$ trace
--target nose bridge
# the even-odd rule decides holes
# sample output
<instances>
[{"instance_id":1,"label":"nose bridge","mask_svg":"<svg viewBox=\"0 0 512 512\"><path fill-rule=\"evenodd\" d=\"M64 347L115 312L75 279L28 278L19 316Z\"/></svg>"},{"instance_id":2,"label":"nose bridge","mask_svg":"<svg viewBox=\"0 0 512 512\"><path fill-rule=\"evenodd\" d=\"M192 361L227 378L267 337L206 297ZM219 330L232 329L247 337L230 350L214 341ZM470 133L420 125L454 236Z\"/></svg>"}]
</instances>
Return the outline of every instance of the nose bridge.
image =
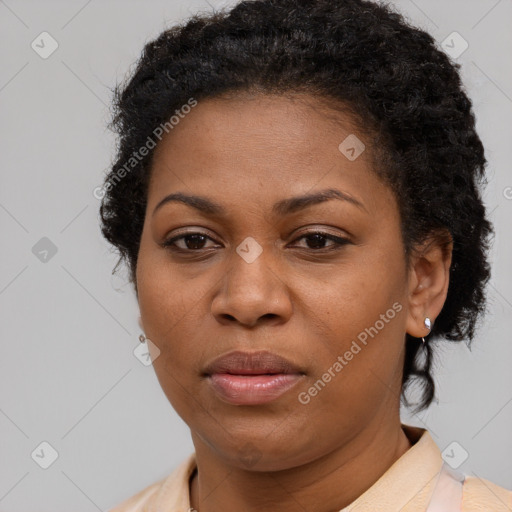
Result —
<instances>
[{"instance_id":1,"label":"nose bridge","mask_svg":"<svg viewBox=\"0 0 512 512\"><path fill-rule=\"evenodd\" d=\"M236 247L231 256L229 266L222 279L222 284L212 303L213 313L218 319L232 317L242 323L253 324L262 316L267 315L287 317L291 309L289 299L284 281L280 278L274 261L275 253L271 244L260 244L254 237L247 237Z\"/></svg>"},{"instance_id":2,"label":"nose bridge","mask_svg":"<svg viewBox=\"0 0 512 512\"><path fill-rule=\"evenodd\" d=\"M274 274L272 270L272 250L268 244L260 244L254 237L246 237L235 249L230 262L230 268L226 274L228 278L236 284L246 285L250 288L258 288L261 293L270 285Z\"/></svg>"},{"instance_id":3,"label":"nose bridge","mask_svg":"<svg viewBox=\"0 0 512 512\"><path fill-rule=\"evenodd\" d=\"M248 236L235 248L230 261L230 267L226 273L227 285L231 294L234 292L248 299L260 300L277 286L275 282L276 277L272 260L274 256L270 244L262 242L258 242L255 238Z\"/></svg>"}]
</instances>

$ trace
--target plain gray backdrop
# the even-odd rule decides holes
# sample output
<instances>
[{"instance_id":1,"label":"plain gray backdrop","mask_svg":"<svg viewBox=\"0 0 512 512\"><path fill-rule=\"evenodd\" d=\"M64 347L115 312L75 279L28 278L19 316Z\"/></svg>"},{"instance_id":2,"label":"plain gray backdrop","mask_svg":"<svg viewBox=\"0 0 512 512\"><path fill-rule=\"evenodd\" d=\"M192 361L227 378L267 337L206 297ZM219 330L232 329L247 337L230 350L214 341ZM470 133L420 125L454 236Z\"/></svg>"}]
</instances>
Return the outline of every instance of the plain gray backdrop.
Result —
<instances>
[{"instance_id":1,"label":"plain gray backdrop","mask_svg":"<svg viewBox=\"0 0 512 512\"><path fill-rule=\"evenodd\" d=\"M0 0L0 105L1 168L0 221L2 239L0 284L1 339L0 374L0 512L90 512L108 509L170 473L193 449L188 428L179 418L163 394L151 365L145 366L133 353L139 346L138 308L133 291L126 283L126 274L110 275L118 257L101 237L98 218L99 202L93 194L113 158L115 139L107 128L112 87L125 76L147 42L169 26L199 10L212 10L205 0L130 1L110 0L36 1ZM451 47L462 67L462 75L477 116L477 127L487 151L489 184L483 195L497 233L492 250L493 277L489 289L489 312L470 350L463 344L444 343L439 353L436 375L439 401L417 416L403 411L403 422L428 428L439 447L466 459L459 469L512 489L512 279L510 267L512 260L512 178L511 169L512 75L510 67L512 0L402 0L393 2L414 23L430 32L443 48ZM209 0L217 8L229 3Z\"/></svg>"}]
</instances>

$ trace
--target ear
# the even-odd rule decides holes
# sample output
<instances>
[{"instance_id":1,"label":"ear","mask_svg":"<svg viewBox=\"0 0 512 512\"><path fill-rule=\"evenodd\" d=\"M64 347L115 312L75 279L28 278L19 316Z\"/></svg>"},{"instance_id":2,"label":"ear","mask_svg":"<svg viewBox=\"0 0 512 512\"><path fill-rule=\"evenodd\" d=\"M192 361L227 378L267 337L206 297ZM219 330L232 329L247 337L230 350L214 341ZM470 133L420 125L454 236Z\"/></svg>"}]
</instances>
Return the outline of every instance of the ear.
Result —
<instances>
[{"instance_id":1,"label":"ear","mask_svg":"<svg viewBox=\"0 0 512 512\"><path fill-rule=\"evenodd\" d=\"M414 247L411 256L408 274L409 291L408 300L408 314L406 322L406 332L412 336L420 338L428 335L430 331L424 324L425 317L430 318L432 326L441 311L446 299L449 283L449 272L452 258L453 242L451 235L446 229L435 231L426 241Z\"/></svg>"},{"instance_id":2,"label":"ear","mask_svg":"<svg viewBox=\"0 0 512 512\"><path fill-rule=\"evenodd\" d=\"M144 328L142 323L142 319L140 315L138 318L138 324L140 328L142 331L143 332L144 332Z\"/></svg>"}]
</instances>

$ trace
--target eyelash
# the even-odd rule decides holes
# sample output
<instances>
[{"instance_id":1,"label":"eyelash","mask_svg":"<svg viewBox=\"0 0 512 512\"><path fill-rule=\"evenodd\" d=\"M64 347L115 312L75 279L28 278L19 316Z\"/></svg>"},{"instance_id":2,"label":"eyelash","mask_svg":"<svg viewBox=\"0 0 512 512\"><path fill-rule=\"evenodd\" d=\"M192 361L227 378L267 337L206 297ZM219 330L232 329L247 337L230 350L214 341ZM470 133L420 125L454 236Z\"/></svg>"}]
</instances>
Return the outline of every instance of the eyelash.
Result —
<instances>
[{"instance_id":1,"label":"eyelash","mask_svg":"<svg viewBox=\"0 0 512 512\"><path fill-rule=\"evenodd\" d=\"M302 234L293 241L295 241L315 235L319 235L336 243L334 246L326 247L317 249L313 249L305 247L301 248L316 253L327 252L339 250L343 246L351 243L348 238L340 237L321 231L313 231ZM188 254L199 253L205 249L185 249L176 247L174 243L178 240L186 238L187 236L200 235L215 242L216 241L204 233L200 232L191 232L182 234L164 241L161 246L173 252L190 253Z\"/></svg>"}]
</instances>

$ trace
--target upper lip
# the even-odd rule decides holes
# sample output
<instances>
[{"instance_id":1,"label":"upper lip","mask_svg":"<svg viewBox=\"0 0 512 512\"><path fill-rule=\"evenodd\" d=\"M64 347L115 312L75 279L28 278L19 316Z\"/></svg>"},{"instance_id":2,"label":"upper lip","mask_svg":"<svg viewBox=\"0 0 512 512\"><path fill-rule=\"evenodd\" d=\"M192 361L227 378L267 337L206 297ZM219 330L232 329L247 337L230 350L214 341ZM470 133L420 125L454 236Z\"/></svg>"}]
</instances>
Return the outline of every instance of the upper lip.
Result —
<instances>
[{"instance_id":1,"label":"upper lip","mask_svg":"<svg viewBox=\"0 0 512 512\"><path fill-rule=\"evenodd\" d=\"M205 368L205 374L210 375L217 373L227 373L237 375L253 375L302 373L300 369L291 362L283 357L268 351L249 352L239 351L233 351L217 358Z\"/></svg>"}]
</instances>

